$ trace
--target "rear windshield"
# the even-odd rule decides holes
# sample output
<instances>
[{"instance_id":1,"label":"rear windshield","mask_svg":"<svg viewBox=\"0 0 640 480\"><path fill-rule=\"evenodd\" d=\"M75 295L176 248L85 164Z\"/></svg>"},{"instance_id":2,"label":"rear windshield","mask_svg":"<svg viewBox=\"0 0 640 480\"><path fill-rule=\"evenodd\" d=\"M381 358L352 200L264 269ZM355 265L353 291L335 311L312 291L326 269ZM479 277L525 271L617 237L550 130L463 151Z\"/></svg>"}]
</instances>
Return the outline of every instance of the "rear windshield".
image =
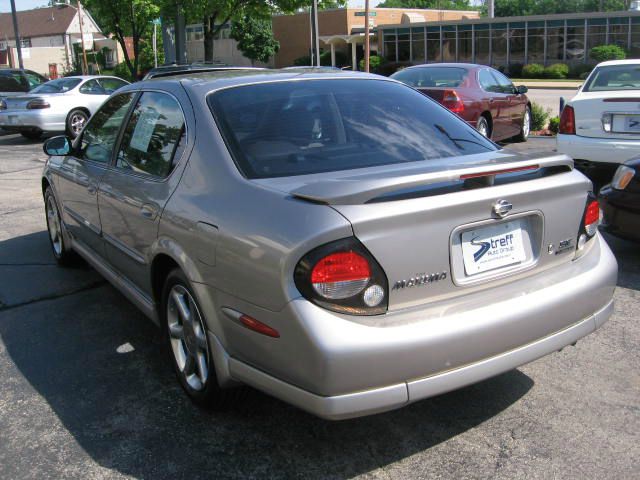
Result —
<instances>
[{"instance_id":1,"label":"rear windshield","mask_svg":"<svg viewBox=\"0 0 640 480\"><path fill-rule=\"evenodd\" d=\"M52 80L37 87L32 90L32 93L63 93L68 91L72 89L78 85L81 81L81 79L73 78L64 78L60 79Z\"/></svg>"},{"instance_id":2,"label":"rear windshield","mask_svg":"<svg viewBox=\"0 0 640 480\"><path fill-rule=\"evenodd\" d=\"M0 92L25 92L29 91L30 86L28 80L21 72L17 71L0 71Z\"/></svg>"},{"instance_id":3,"label":"rear windshield","mask_svg":"<svg viewBox=\"0 0 640 480\"><path fill-rule=\"evenodd\" d=\"M395 73L390 77L414 87L458 87L463 84L468 75L468 71L466 69L454 67L422 67L418 68L408 68Z\"/></svg>"},{"instance_id":4,"label":"rear windshield","mask_svg":"<svg viewBox=\"0 0 640 480\"><path fill-rule=\"evenodd\" d=\"M616 65L597 67L589 77L583 89L584 92L603 91L612 91L640 89L640 64L629 64L625 65Z\"/></svg>"},{"instance_id":5,"label":"rear windshield","mask_svg":"<svg viewBox=\"0 0 640 480\"><path fill-rule=\"evenodd\" d=\"M249 178L261 178L299 175L428 160L467 155L496 150L496 146L479 134L458 117L420 93L401 84L389 81L356 79L342 80L332 79L279 82L242 86L215 92L208 97L209 104L233 157L243 174Z\"/></svg>"}]
</instances>

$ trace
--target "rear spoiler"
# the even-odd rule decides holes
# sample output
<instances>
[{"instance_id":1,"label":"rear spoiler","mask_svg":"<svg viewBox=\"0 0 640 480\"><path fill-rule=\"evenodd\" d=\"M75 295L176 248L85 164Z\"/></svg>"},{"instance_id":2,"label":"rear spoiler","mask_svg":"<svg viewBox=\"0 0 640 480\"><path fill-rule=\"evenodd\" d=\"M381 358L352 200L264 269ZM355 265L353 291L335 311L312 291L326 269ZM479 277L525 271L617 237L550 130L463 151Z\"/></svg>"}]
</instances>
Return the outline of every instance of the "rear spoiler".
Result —
<instances>
[{"instance_id":1,"label":"rear spoiler","mask_svg":"<svg viewBox=\"0 0 640 480\"><path fill-rule=\"evenodd\" d=\"M335 205L343 205L364 204L384 195L398 191L438 184L457 183L465 184L469 188L493 185L496 177L519 172L528 173L550 169L569 172L573 170L573 160L565 155L552 155L491 164L485 163L479 166L447 170L429 171L400 176L387 173L385 176L379 175L356 175L343 178L323 180L307 184L290 192L293 197L316 203Z\"/></svg>"}]
</instances>

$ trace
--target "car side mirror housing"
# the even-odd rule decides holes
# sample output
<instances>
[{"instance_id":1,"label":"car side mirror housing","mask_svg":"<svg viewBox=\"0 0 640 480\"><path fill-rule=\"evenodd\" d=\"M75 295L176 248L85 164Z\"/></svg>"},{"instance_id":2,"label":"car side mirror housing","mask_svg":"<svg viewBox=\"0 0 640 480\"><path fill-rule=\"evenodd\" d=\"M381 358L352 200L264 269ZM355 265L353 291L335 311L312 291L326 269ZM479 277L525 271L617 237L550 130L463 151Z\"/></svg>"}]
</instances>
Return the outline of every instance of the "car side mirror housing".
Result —
<instances>
[{"instance_id":1,"label":"car side mirror housing","mask_svg":"<svg viewBox=\"0 0 640 480\"><path fill-rule=\"evenodd\" d=\"M516 90L518 94L526 94L528 91L528 87L524 86L525 85L521 85L517 87Z\"/></svg>"},{"instance_id":2,"label":"car side mirror housing","mask_svg":"<svg viewBox=\"0 0 640 480\"><path fill-rule=\"evenodd\" d=\"M51 156L61 156L68 155L71 150L71 143L69 139L65 136L58 136L47 139L43 145L43 150L46 155Z\"/></svg>"}]
</instances>

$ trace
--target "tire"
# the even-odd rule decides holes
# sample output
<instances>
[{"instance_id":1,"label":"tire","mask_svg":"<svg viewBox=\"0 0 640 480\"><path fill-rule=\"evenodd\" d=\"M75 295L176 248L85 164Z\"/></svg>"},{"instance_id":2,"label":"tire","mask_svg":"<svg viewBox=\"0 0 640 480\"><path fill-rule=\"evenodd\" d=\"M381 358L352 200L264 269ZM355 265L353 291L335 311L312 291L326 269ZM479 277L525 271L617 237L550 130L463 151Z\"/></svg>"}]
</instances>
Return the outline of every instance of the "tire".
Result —
<instances>
[{"instance_id":1,"label":"tire","mask_svg":"<svg viewBox=\"0 0 640 480\"><path fill-rule=\"evenodd\" d=\"M53 193L51 187L47 187L44 194L45 208L45 213L50 245L56 262L61 266L70 266L75 264L79 257L71 250L67 244L64 233L64 225L61 219L57 202Z\"/></svg>"},{"instance_id":2,"label":"tire","mask_svg":"<svg viewBox=\"0 0 640 480\"><path fill-rule=\"evenodd\" d=\"M525 109L525 112L523 116L523 121L521 126L521 130L518 136L513 139L517 142L526 142L528 138L530 132L531 118L531 112L530 107L527 106Z\"/></svg>"},{"instance_id":3,"label":"tire","mask_svg":"<svg viewBox=\"0 0 640 480\"><path fill-rule=\"evenodd\" d=\"M485 116L481 115L478 119L476 126L476 130L480 133L487 138L490 138L491 134L491 132L489 122Z\"/></svg>"},{"instance_id":4,"label":"tire","mask_svg":"<svg viewBox=\"0 0 640 480\"><path fill-rule=\"evenodd\" d=\"M42 134L43 133L39 130L32 130L28 131L21 131L20 134L25 138L32 140L37 140L41 138Z\"/></svg>"},{"instance_id":5,"label":"tire","mask_svg":"<svg viewBox=\"0 0 640 480\"><path fill-rule=\"evenodd\" d=\"M246 392L244 387L221 389L218 384L205 322L195 296L188 280L181 270L175 269L168 276L163 287L160 317L164 333L165 343L180 385L194 403L202 407L219 410L227 408L237 403Z\"/></svg>"},{"instance_id":6,"label":"tire","mask_svg":"<svg viewBox=\"0 0 640 480\"><path fill-rule=\"evenodd\" d=\"M84 110L78 109L74 109L68 114L66 122L66 129L67 135L73 138L77 137L88 120L89 116Z\"/></svg>"}]
</instances>

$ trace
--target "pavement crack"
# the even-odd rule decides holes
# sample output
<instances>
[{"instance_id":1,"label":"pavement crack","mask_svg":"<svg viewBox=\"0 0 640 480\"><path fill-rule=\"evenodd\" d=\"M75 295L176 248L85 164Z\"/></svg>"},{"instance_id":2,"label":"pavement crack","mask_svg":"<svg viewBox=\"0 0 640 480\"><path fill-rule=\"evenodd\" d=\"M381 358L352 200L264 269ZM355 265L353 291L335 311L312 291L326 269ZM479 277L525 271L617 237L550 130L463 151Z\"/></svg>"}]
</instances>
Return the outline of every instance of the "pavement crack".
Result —
<instances>
[{"instance_id":1,"label":"pavement crack","mask_svg":"<svg viewBox=\"0 0 640 480\"><path fill-rule=\"evenodd\" d=\"M107 283L106 280L102 279L90 283L90 284L68 291L50 295L46 295L41 297L16 304L11 304L7 305L0 302L0 312L2 312L19 308L44 301L55 300L98 288L103 286Z\"/></svg>"}]
</instances>

